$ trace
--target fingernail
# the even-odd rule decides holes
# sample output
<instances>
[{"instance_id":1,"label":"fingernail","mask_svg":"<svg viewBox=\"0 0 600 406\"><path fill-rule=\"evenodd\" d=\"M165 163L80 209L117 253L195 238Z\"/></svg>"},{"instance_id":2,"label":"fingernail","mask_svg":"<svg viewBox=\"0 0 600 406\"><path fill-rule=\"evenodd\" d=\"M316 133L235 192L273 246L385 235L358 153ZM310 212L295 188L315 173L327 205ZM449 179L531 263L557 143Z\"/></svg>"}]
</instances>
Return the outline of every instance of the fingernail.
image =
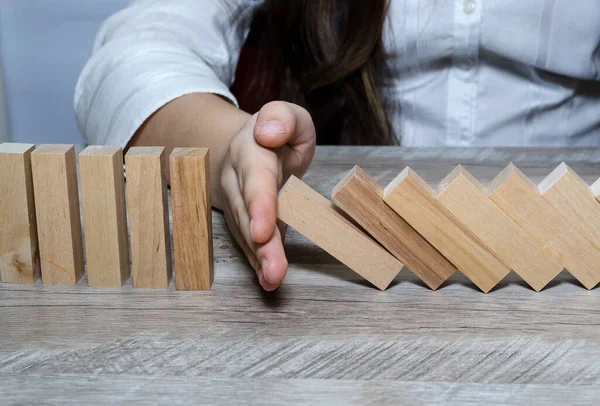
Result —
<instances>
[{"instance_id":1,"label":"fingernail","mask_svg":"<svg viewBox=\"0 0 600 406\"><path fill-rule=\"evenodd\" d=\"M268 282L268 280L265 275L265 271L269 264L269 262L267 259L263 259L261 262L261 273L264 279L264 280Z\"/></svg>"},{"instance_id":2,"label":"fingernail","mask_svg":"<svg viewBox=\"0 0 600 406\"><path fill-rule=\"evenodd\" d=\"M267 121L261 125L258 131L258 134L268 135L273 134L278 134L285 133L286 129L285 125L280 121L276 120L271 120L273 121Z\"/></svg>"},{"instance_id":3,"label":"fingernail","mask_svg":"<svg viewBox=\"0 0 600 406\"><path fill-rule=\"evenodd\" d=\"M250 230L251 236L253 236L255 235L256 231L253 229L256 227L256 223L254 219L251 218L250 221ZM253 238L255 237L251 237Z\"/></svg>"},{"instance_id":4,"label":"fingernail","mask_svg":"<svg viewBox=\"0 0 600 406\"><path fill-rule=\"evenodd\" d=\"M261 273L259 273L259 283L263 289L267 290L267 284L264 277L264 275L261 271Z\"/></svg>"}]
</instances>

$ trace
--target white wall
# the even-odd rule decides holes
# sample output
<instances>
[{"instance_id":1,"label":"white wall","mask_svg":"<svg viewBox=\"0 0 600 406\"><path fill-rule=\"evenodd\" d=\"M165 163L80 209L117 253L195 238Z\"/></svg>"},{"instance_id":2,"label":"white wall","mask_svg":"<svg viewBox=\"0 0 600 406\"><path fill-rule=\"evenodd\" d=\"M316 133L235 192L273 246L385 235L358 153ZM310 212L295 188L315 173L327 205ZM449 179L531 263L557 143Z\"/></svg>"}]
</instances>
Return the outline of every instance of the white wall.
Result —
<instances>
[{"instance_id":1,"label":"white wall","mask_svg":"<svg viewBox=\"0 0 600 406\"><path fill-rule=\"evenodd\" d=\"M16 142L47 143L82 143L76 124L73 107L73 92L79 74L90 54L95 36L102 22L109 16L128 4L128 0L0 0L0 54L4 67L5 89L12 140Z\"/></svg>"}]
</instances>

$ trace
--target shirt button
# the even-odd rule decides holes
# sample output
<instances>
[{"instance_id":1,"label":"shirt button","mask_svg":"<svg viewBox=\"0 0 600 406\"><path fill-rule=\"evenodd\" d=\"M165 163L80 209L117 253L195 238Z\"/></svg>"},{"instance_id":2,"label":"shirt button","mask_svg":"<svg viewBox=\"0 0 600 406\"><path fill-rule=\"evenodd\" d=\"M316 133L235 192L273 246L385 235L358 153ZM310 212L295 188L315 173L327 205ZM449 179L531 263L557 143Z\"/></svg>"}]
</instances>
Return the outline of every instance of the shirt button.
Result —
<instances>
[{"instance_id":1,"label":"shirt button","mask_svg":"<svg viewBox=\"0 0 600 406\"><path fill-rule=\"evenodd\" d=\"M464 13L469 15L476 11L476 1L474 0L464 0L463 5L463 9Z\"/></svg>"}]
</instances>

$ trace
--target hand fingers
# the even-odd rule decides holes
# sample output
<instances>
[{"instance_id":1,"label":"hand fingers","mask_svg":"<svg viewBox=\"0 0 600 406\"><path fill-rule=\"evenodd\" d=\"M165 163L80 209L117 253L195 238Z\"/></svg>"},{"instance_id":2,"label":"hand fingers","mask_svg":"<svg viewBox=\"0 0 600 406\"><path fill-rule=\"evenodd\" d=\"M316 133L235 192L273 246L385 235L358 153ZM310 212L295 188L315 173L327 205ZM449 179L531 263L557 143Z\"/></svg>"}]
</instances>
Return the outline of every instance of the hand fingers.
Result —
<instances>
[{"instance_id":1,"label":"hand fingers","mask_svg":"<svg viewBox=\"0 0 600 406\"><path fill-rule=\"evenodd\" d=\"M232 213L229 207L225 206L223 213L228 225L228 227L237 243L241 248L244 254L248 260L251 266L254 268L258 275L260 272L260 265L255 253L249 246L245 240L241 232L235 216Z\"/></svg>"},{"instance_id":2,"label":"hand fingers","mask_svg":"<svg viewBox=\"0 0 600 406\"><path fill-rule=\"evenodd\" d=\"M252 266L258 271L261 267L255 257L255 244L247 230L249 229L249 217L238 186L237 177L232 167L228 166L223 168L221 175L221 186L225 202L223 211L229 226L230 230L244 251Z\"/></svg>"},{"instance_id":3,"label":"hand fingers","mask_svg":"<svg viewBox=\"0 0 600 406\"><path fill-rule=\"evenodd\" d=\"M261 267L263 276L266 283L261 285L268 291L276 289L281 283L288 269L288 265L283 246L282 235L277 223L277 174L270 170L267 161L264 166L256 165L250 167L248 178L243 184L244 190L242 191L251 219L251 234L253 241L257 243L255 252ZM274 166L277 162L269 162Z\"/></svg>"},{"instance_id":4,"label":"hand fingers","mask_svg":"<svg viewBox=\"0 0 600 406\"><path fill-rule=\"evenodd\" d=\"M249 231L249 216L234 172L232 168L228 170L224 169L222 176L222 186L227 202L224 212L232 233L246 255L250 263L256 271L261 285L266 291L272 291L279 286L287 270L287 262L281 239L281 235L278 228L264 244L256 244Z\"/></svg>"},{"instance_id":5,"label":"hand fingers","mask_svg":"<svg viewBox=\"0 0 600 406\"><path fill-rule=\"evenodd\" d=\"M278 190L283 181L283 166L286 167L286 177L291 173L301 176L308 167L314 153L315 143L315 132L311 117L306 110L296 105L284 102L273 102L265 105L255 117L254 138L260 148L256 151L245 151L246 154L253 154L244 160L246 164L241 169L243 173L241 187L251 220L251 235L256 243L266 243L274 233L277 208L277 196ZM284 145L288 146L284 151L278 148ZM281 164L282 155L286 163Z\"/></svg>"},{"instance_id":6,"label":"hand fingers","mask_svg":"<svg viewBox=\"0 0 600 406\"><path fill-rule=\"evenodd\" d=\"M244 134L232 143L231 149L233 149L231 163L237 175L238 182L250 219L250 233L254 241L259 244L266 243L272 236L275 229L277 210L277 202L278 188L282 181L282 172L279 166L278 152L261 146L255 142L251 128L246 128L241 131L249 130L246 138Z\"/></svg>"},{"instance_id":7,"label":"hand fingers","mask_svg":"<svg viewBox=\"0 0 600 406\"><path fill-rule=\"evenodd\" d=\"M276 175L265 166L251 166L247 181L243 182L244 187L243 194L251 219L251 236L256 245L255 252L261 267L266 284L261 283L264 289L268 291L276 289L284 279L288 268L288 264L283 246L282 236L285 232L285 225L277 220L277 184Z\"/></svg>"},{"instance_id":8,"label":"hand fingers","mask_svg":"<svg viewBox=\"0 0 600 406\"><path fill-rule=\"evenodd\" d=\"M276 148L287 144L295 151L302 154L309 153L312 159L316 142L315 128L310 114L303 108L297 105L290 103L278 101L265 104L258 114L254 130L255 139L259 145L269 148Z\"/></svg>"},{"instance_id":9,"label":"hand fingers","mask_svg":"<svg viewBox=\"0 0 600 406\"><path fill-rule=\"evenodd\" d=\"M283 247L282 236L278 227L276 229L270 240L263 244L258 245L256 251L257 258L261 265L262 272L265 282L263 288L268 291L275 290L282 282L287 272L288 264Z\"/></svg>"},{"instance_id":10,"label":"hand fingers","mask_svg":"<svg viewBox=\"0 0 600 406\"><path fill-rule=\"evenodd\" d=\"M250 218L250 229L251 235L254 241L259 244L266 243L272 236L275 230L277 211L278 185L279 184L277 163L276 158L272 156L265 156L262 162L252 163L242 170L244 179L242 183L242 193Z\"/></svg>"}]
</instances>

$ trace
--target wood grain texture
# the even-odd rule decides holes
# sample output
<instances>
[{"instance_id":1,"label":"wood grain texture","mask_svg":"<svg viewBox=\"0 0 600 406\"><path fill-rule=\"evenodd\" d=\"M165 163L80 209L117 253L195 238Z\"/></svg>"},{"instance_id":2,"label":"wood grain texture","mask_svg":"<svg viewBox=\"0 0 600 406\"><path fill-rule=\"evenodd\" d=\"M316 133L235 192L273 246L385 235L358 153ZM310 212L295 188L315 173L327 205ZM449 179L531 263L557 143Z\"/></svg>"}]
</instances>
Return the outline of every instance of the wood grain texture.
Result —
<instances>
[{"instance_id":1,"label":"wood grain texture","mask_svg":"<svg viewBox=\"0 0 600 406\"><path fill-rule=\"evenodd\" d=\"M411 272L401 272L383 293L289 227L285 246L290 268L282 286L273 293L262 292L253 269L246 262L219 212L212 212L216 279L210 292L177 292L173 282L168 290L134 289L130 280L122 289L88 288L84 279L76 286L57 286L0 284L0 389L3 404L176 404L180 403L265 404L313 404L318 403L397 404L404 399L413 404L597 404L600 376L600 289L586 290L566 270L558 275L542 292L536 293L513 271L485 296L462 273L456 272L434 293ZM319 147L304 181L321 194L327 194L358 163L381 185L389 183L408 164L431 185L436 185L460 162L482 183L487 184L509 162L514 162L537 184L564 160L588 183L596 181L600 172L600 148L553 149Z\"/></svg>"},{"instance_id":2,"label":"wood grain texture","mask_svg":"<svg viewBox=\"0 0 600 406\"><path fill-rule=\"evenodd\" d=\"M565 218L585 237L597 248L600 249L600 204L594 195L588 184L582 179L565 163L561 163L545 180L540 183L539 188L540 192L546 201Z\"/></svg>"},{"instance_id":3,"label":"wood grain texture","mask_svg":"<svg viewBox=\"0 0 600 406\"><path fill-rule=\"evenodd\" d=\"M375 239L381 244L431 288L435 290L455 272L455 267L403 219L390 208L383 200L383 189L364 171L356 165L332 190L332 200Z\"/></svg>"},{"instance_id":4,"label":"wood grain texture","mask_svg":"<svg viewBox=\"0 0 600 406\"><path fill-rule=\"evenodd\" d=\"M77 283L84 273L84 267L80 211L76 167L75 149L73 145L51 145L46 144L38 146L31 154L33 184L34 190L42 279L44 284L61 284L72 285Z\"/></svg>"},{"instance_id":5,"label":"wood grain texture","mask_svg":"<svg viewBox=\"0 0 600 406\"><path fill-rule=\"evenodd\" d=\"M118 147L108 146L89 146L79 154L79 163L84 230L86 261L89 286L120 288L130 277L127 223L122 150Z\"/></svg>"},{"instance_id":6,"label":"wood grain texture","mask_svg":"<svg viewBox=\"0 0 600 406\"><path fill-rule=\"evenodd\" d=\"M166 181L166 155L164 147L131 147L125 155L127 179L126 183L129 223L133 285L137 288L167 288L172 278L171 249Z\"/></svg>"},{"instance_id":7,"label":"wood grain texture","mask_svg":"<svg viewBox=\"0 0 600 406\"><path fill-rule=\"evenodd\" d=\"M438 200L493 252L509 267L522 277L532 287L538 292L563 270L563 266L487 197L484 187L463 167L459 165L438 186Z\"/></svg>"},{"instance_id":8,"label":"wood grain texture","mask_svg":"<svg viewBox=\"0 0 600 406\"><path fill-rule=\"evenodd\" d=\"M175 148L170 156L170 178L172 195L174 255L176 286L178 290L210 290L214 279L214 268L212 238L212 226L209 170L210 170L208 149L202 148Z\"/></svg>"},{"instance_id":9,"label":"wood grain texture","mask_svg":"<svg viewBox=\"0 0 600 406\"><path fill-rule=\"evenodd\" d=\"M291 379L229 378L219 376L201 377L171 376L167 377L147 376L124 376L83 374L76 376L56 374L28 375L28 385L20 390L22 376L14 374L0 374L0 386L6 406L38 403L43 398L43 405L105 405L119 400L129 405L182 404L239 405L279 405L284 404L307 405L321 404L334 405L388 405L409 404L417 406L442 404L449 405L502 405L529 406L533 404L556 405L595 405L600 392L597 386L583 385L575 387L567 385L513 384L460 384L449 382L418 382L382 380L357 381L351 380Z\"/></svg>"},{"instance_id":10,"label":"wood grain texture","mask_svg":"<svg viewBox=\"0 0 600 406\"><path fill-rule=\"evenodd\" d=\"M23 284L34 283L39 279L40 269L33 186L31 170L31 153L36 147L32 144L2 143L0 147L0 220L1 227L0 236L0 279L5 283L16 283Z\"/></svg>"},{"instance_id":11,"label":"wood grain texture","mask_svg":"<svg viewBox=\"0 0 600 406\"><path fill-rule=\"evenodd\" d=\"M486 294L510 272L509 268L436 199L434 190L415 172L408 166L384 189L384 201L434 246L477 286Z\"/></svg>"},{"instance_id":12,"label":"wood grain texture","mask_svg":"<svg viewBox=\"0 0 600 406\"><path fill-rule=\"evenodd\" d=\"M297 178L292 176L281 189L278 201L278 218L312 241L379 289L385 290L404 265L395 258L383 248L360 230L339 212L331 202Z\"/></svg>"},{"instance_id":13,"label":"wood grain texture","mask_svg":"<svg viewBox=\"0 0 600 406\"><path fill-rule=\"evenodd\" d=\"M536 185L522 172L514 165L510 164L493 180L488 189L489 197L521 227L549 252L588 289L593 288L600 280L600 251L596 248L541 196Z\"/></svg>"}]
</instances>

